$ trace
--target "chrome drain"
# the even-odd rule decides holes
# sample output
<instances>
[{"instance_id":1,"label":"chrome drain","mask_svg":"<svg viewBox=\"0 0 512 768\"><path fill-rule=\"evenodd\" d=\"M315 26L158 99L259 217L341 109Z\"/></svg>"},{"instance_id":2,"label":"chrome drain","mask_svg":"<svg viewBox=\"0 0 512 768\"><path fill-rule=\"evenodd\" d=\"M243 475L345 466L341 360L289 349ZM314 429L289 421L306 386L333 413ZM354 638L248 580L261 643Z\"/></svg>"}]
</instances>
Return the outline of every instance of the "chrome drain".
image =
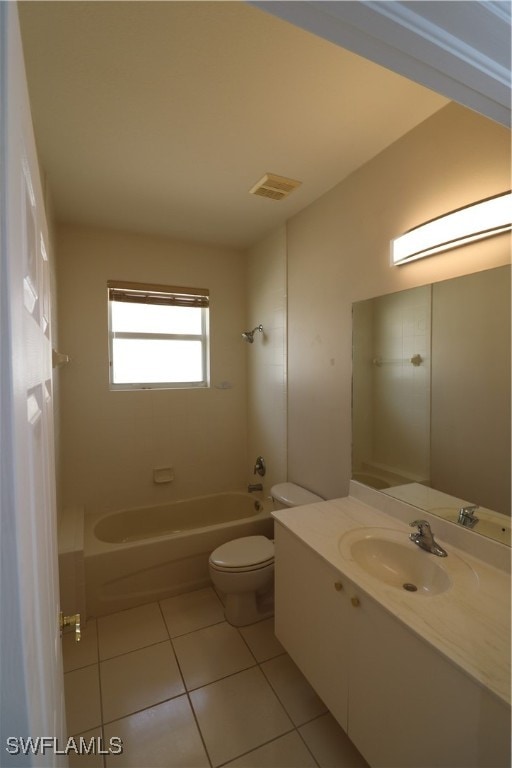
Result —
<instances>
[{"instance_id":1,"label":"chrome drain","mask_svg":"<svg viewBox=\"0 0 512 768\"><path fill-rule=\"evenodd\" d=\"M406 591L413 592L417 591L417 586L411 583L405 583L404 582L403 587Z\"/></svg>"}]
</instances>

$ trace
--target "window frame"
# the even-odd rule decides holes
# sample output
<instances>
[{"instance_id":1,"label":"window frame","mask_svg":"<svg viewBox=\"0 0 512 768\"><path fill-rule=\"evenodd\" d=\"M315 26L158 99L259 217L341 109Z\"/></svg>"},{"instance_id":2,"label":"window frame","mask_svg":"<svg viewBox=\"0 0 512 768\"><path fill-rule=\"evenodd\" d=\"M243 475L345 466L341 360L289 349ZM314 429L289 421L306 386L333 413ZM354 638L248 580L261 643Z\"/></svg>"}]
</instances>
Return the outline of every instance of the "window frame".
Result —
<instances>
[{"instance_id":1,"label":"window frame","mask_svg":"<svg viewBox=\"0 0 512 768\"><path fill-rule=\"evenodd\" d=\"M204 289L110 280L107 283L108 319L109 389L113 391L122 390L184 389L202 389L210 387L209 364L209 289ZM114 338L158 340L201 341L201 360L202 378L198 381L142 382L129 382L117 383L113 381L114 363ZM138 304L190 307L201 308L201 332L197 334L130 332L115 332L112 327L112 306L115 301L125 301Z\"/></svg>"}]
</instances>

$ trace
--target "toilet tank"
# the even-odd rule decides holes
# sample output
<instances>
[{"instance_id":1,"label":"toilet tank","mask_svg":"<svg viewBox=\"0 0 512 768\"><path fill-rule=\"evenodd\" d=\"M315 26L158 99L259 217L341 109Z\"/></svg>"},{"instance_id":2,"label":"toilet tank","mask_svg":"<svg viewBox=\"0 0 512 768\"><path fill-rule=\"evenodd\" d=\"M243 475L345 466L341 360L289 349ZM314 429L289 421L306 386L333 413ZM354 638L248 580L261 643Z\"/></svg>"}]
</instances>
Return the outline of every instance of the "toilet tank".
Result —
<instances>
[{"instance_id":1,"label":"toilet tank","mask_svg":"<svg viewBox=\"0 0 512 768\"><path fill-rule=\"evenodd\" d=\"M323 501L325 500L321 497L294 483L288 482L284 482L272 486L270 493L273 500L275 509L279 509L299 506Z\"/></svg>"}]
</instances>

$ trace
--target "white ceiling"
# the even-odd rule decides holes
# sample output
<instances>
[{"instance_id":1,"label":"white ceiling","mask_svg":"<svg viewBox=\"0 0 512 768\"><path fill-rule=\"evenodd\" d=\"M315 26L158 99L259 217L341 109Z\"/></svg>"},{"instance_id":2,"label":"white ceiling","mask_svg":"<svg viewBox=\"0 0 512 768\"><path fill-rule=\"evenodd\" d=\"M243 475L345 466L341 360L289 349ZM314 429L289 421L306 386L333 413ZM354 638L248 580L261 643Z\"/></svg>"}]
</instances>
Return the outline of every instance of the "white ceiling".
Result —
<instances>
[{"instance_id":1,"label":"white ceiling","mask_svg":"<svg viewBox=\"0 0 512 768\"><path fill-rule=\"evenodd\" d=\"M46 173L57 220L164 235L246 248L334 186L338 182L447 103L446 99L392 72L243 2L47 2L43 1L19 3L28 80L40 163ZM304 182L287 200L275 201L249 195L248 190L268 171Z\"/></svg>"}]
</instances>

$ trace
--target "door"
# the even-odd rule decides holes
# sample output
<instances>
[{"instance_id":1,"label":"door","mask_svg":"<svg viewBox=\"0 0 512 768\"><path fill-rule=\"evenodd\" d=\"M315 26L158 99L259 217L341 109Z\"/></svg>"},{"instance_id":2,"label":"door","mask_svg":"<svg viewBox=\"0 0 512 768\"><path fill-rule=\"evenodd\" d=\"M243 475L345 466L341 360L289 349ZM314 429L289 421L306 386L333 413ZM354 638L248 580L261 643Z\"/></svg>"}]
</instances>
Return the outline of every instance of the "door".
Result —
<instances>
[{"instance_id":1,"label":"door","mask_svg":"<svg viewBox=\"0 0 512 768\"><path fill-rule=\"evenodd\" d=\"M0 460L0 735L1 765L62 765L52 746L29 748L25 757L20 738L56 737L61 749L65 738L62 662L58 622L59 611L53 433L53 408L51 351L49 243L25 77L16 3L1 2L0 7L0 196Z\"/></svg>"}]
</instances>

